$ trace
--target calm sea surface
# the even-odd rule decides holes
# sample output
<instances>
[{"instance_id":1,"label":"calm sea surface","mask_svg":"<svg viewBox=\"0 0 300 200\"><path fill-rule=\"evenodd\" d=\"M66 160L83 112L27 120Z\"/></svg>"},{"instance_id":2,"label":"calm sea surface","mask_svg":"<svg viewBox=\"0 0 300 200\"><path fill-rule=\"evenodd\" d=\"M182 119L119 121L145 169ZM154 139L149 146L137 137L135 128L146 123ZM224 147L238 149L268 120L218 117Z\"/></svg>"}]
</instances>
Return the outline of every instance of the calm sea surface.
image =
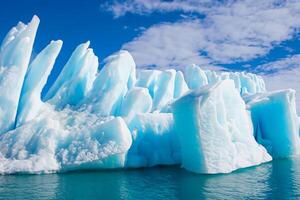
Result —
<instances>
[{"instance_id":1,"label":"calm sea surface","mask_svg":"<svg viewBox=\"0 0 300 200\"><path fill-rule=\"evenodd\" d=\"M130 170L104 171L91 171L75 172L63 174L37 175L10 175L0 176L0 199L78 199L82 200L87 199L133 199L137 200L156 199L182 199L186 200L195 199L278 199L300 199L300 158L295 158L291 159L278 160L255 167L239 170L233 173L224 175L199 175L187 172L179 167L160 167L144 169Z\"/></svg>"}]
</instances>

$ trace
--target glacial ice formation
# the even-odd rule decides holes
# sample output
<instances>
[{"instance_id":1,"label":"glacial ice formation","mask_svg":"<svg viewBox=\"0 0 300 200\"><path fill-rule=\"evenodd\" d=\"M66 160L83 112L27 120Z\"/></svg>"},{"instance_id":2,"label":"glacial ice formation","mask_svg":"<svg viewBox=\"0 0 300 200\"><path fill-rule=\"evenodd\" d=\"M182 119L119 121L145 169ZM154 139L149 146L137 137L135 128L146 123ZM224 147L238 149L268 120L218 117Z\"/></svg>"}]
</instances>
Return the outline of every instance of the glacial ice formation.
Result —
<instances>
[{"instance_id":1,"label":"glacial ice formation","mask_svg":"<svg viewBox=\"0 0 300 200\"><path fill-rule=\"evenodd\" d=\"M178 138L174 129L174 125L173 116L171 113L145 113L141 114L137 114L131 121L128 121L128 126L132 133L133 143L128 153L127 158L127 167L146 167L158 165L165 165L180 164L181 159L180 152L180 146Z\"/></svg>"},{"instance_id":2,"label":"glacial ice formation","mask_svg":"<svg viewBox=\"0 0 300 200\"><path fill-rule=\"evenodd\" d=\"M122 50L104 59L104 65L100 71L98 59L90 47L90 42L83 43L76 48L42 101L41 94L62 46L62 41L53 41L30 62L33 44L39 23L38 17L34 16L31 22L27 25L20 23L9 31L0 48L0 168L1 174L20 173L45 173L84 169L100 169L149 167L159 165L180 165L187 170L198 173L228 173L237 169L257 165L278 157L294 156L300 153L299 134L299 119L296 113L295 102L295 92L290 90L267 92L262 78L254 74L242 72L218 72L202 69L195 65L188 66L181 72L173 69L165 70L151 70L137 69L134 60L129 52Z\"/></svg>"},{"instance_id":3,"label":"glacial ice formation","mask_svg":"<svg viewBox=\"0 0 300 200\"><path fill-rule=\"evenodd\" d=\"M226 80L202 87L194 90L182 97L173 104L173 113L175 120L175 126L178 133L182 152L182 164L185 169L199 173L227 173L237 169L254 165L264 162L270 161L271 157L262 146L257 144L253 136L253 130L251 120L246 110L246 106L239 93L235 88L233 80Z\"/></svg>"},{"instance_id":4,"label":"glacial ice formation","mask_svg":"<svg viewBox=\"0 0 300 200\"><path fill-rule=\"evenodd\" d=\"M50 105L45 105L41 110L41 114L33 120L12 130L0 135L0 173L35 173L85 169L99 169L120 168L125 166L126 154L131 145L132 141L131 134L124 120L120 117L102 118L86 112L79 112L66 109L60 112L55 111Z\"/></svg>"},{"instance_id":5,"label":"glacial ice formation","mask_svg":"<svg viewBox=\"0 0 300 200\"><path fill-rule=\"evenodd\" d=\"M300 153L299 125L298 118L296 111L295 98L295 91L290 89L286 90L265 93L259 94L245 95L244 98L251 112L254 129L254 135L256 139L259 143L263 144L270 154L275 158L281 158L294 155Z\"/></svg>"},{"instance_id":6,"label":"glacial ice formation","mask_svg":"<svg viewBox=\"0 0 300 200\"><path fill-rule=\"evenodd\" d=\"M63 109L66 105L70 105L74 106L78 104L85 97L92 87L93 82L96 76L97 69L98 65L98 58L94 54L92 49L88 48L89 42L77 46L67 63L63 68L57 79L54 84L49 91L46 96L46 100L48 100L51 104L55 105L57 109Z\"/></svg>"},{"instance_id":7,"label":"glacial ice formation","mask_svg":"<svg viewBox=\"0 0 300 200\"><path fill-rule=\"evenodd\" d=\"M27 25L20 22L17 26L12 28L8 33L2 43L0 50L0 88L1 92L0 99L0 133L3 133L13 128L14 129L17 110L24 79L30 59L32 49L37 29L39 24L39 20L37 17L33 17L32 21Z\"/></svg>"},{"instance_id":8,"label":"glacial ice formation","mask_svg":"<svg viewBox=\"0 0 300 200\"><path fill-rule=\"evenodd\" d=\"M44 50L43 49L32 62L28 68L23 85L19 102L18 107L18 111L16 121L16 126L19 126L35 118L35 117L43 103L40 98L42 90L45 84L53 66L56 58L58 55L62 46L62 41L52 41Z\"/></svg>"}]
</instances>

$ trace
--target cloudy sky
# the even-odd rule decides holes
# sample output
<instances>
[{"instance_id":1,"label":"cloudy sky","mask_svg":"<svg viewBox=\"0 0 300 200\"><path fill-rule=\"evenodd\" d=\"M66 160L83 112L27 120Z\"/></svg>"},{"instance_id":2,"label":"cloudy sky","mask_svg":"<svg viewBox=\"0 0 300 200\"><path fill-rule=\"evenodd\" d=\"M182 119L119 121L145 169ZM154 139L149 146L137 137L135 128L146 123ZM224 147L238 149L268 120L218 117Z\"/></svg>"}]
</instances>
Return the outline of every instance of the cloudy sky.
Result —
<instances>
[{"instance_id":1,"label":"cloudy sky","mask_svg":"<svg viewBox=\"0 0 300 200\"><path fill-rule=\"evenodd\" d=\"M80 43L91 40L91 46L102 61L109 54L120 49L125 49L131 52L139 68L174 68L181 69L190 64L195 63L206 69L225 70L237 70L257 73L265 77L269 89L295 88L300 94L300 42L299 38L300 18L300 0L265 0L261 1L251 0L129 0L111 0L107 1L95 0L68 0L64 1L58 0L47 1L43 0L2 0L0 8L0 37L3 38L9 28L19 21L29 21L33 14L37 14L42 19L34 50L38 52L52 39L62 39L64 43L62 54L59 58L52 75L54 78L58 74L74 48ZM300 106L300 96L298 102L298 109Z\"/></svg>"}]
</instances>

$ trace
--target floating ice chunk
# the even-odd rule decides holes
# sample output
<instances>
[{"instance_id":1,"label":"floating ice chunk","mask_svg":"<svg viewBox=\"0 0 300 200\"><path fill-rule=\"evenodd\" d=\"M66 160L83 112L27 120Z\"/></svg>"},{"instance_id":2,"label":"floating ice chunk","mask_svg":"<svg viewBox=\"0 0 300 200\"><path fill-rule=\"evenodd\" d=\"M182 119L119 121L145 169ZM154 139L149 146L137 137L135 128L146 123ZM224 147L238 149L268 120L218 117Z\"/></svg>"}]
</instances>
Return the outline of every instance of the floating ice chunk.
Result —
<instances>
[{"instance_id":1,"label":"floating ice chunk","mask_svg":"<svg viewBox=\"0 0 300 200\"><path fill-rule=\"evenodd\" d=\"M94 125L90 127L85 127L82 131L70 132L69 135L62 141L65 141L64 145L59 147L57 156L63 170L93 169L104 169L121 168L125 167L126 154L131 145L132 141L130 132L125 122L121 117L117 117L100 124Z\"/></svg>"},{"instance_id":2,"label":"floating ice chunk","mask_svg":"<svg viewBox=\"0 0 300 200\"><path fill-rule=\"evenodd\" d=\"M208 84L208 82L207 77L205 73L201 68L196 65L192 64L194 65L187 66L184 71L185 79L189 88L192 89L196 89L203 86Z\"/></svg>"},{"instance_id":3,"label":"floating ice chunk","mask_svg":"<svg viewBox=\"0 0 300 200\"><path fill-rule=\"evenodd\" d=\"M25 75L29 62L32 50L32 48L38 25L39 25L39 21L38 17L34 16L29 24L27 25L20 23L16 27L12 28L4 40L1 47L0 54L0 88L1 92L0 99L0 134L14 128L18 104Z\"/></svg>"},{"instance_id":4,"label":"floating ice chunk","mask_svg":"<svg viewBox=\"0 0 300 200\"><path fill-rule=\"evenodd\" d=\"M1 46L0 51L3 51L14 39L15 41L15 38L26 29L27 25L26 25L22 22L18 22L18 24L14 27L10 29L10 30L5 37L2 42Z\"/></svg>"},{"instance_id":5,"label":"floating ice chunk","mask_svg":"<svg viewBox=\"0 0 300 200\"><path fill-rule=\"evenodd\" d=\"M164 106L165 107L173 100L175 95L177 97L179 94L188 89L184 80L181 73L177 75L177 72L174 70L167 70L163 71L157 70L139 70L138 73L138 77L137 81L136 86L140 87L144 87L148 89L149 93L152 97L153 101L152 111L159 111L164 110ZM176 79L177 76L177 81Z\"/></svg>"},{"instance_id":6,"label":"floating ice chunk","mask_svg":"<svg viewBox=\"0 0 300 200\"><path fill-rule=\"evenodd\" d=\"M265 91L265 87L264 82L260 77L258 79L258 76L250 73L241 73L239 74L241 86L241 93L254 93L261 92Z\"/></svg>"},{"instance_id":7,"label":"floating ice chunk","mask_svg":"<svg viewBox=\"0 0 300 200\"><path fill-rule=\"evenodd\" d=\"M157 87L155 91L154 90L153 105L153 110L160 110L165 106L171 101L173 100L175 87L175 81L176 71L174 70L167 70L161 72L157 80Z\"/></svg>"},{"instance_id":8,"label":"floating ice chunk","mask_svg":"<svg viewBox=\"0 0 300 200\"><path fill-rule=\"evenodd\" d=\"M265 84L263 80L260 76L250 73L240 72L219 72L208 70L203 71L201 68L196 65L192 65L187 67L186 67L184 72L185 78L190 89L196 89L203 86L208 84L208 83L212 84L222 80L234 80L235 86L235 87L241 94L248 93L252 93L262 92L266 91Z\"/></svg>"},{"instance_id":9,"label":"floating ice chunk","mask_svg":"<svg viewBox=\"0 0 300 200\"><path fill-rule=\"evenodd\" d=\"M85 98L87 94L91 89L96 76L98 65L98 59L93 52L93 50L89 48L89 42L87 42L78 46L75 50L67 63L58 77L54 84L50 89L46 96L46 100L50 103L55 105L57 109L61 109L68 105L75 106L79 104Z\"/></svg>"},{"instance_id":10,"label":"floating ice chunk","mask_svg":"<svg viewBox=\"0 0 300 200\"><path fill-rule=\"evenodd\" d=\"M46 100L53 98L56 94L58 90L60 90L65 83L67 81L77 74L77 73L80 69L82 66L82 59L85 54L90 43L91 42L87 42L77 46L75 50L73 52L71 56L64 67L63 66L62 70L52 86L51 87L47 93L45 97L45 101Z\"/></svg>"},{"instance_id":11,"label":"floating ice chunk","mask_svg":"<svg viewBox=\"0 0 300 200\"><path fill-rule=\"evenodd\" d=\"M218 72L210 70L206 70L204 71L208 81L208 83L213 84L211 83L215 83L221 80L221 77L216 73Z\"/></svg>"},{"instance_id":12,"label":"floating ice chunk","mask_svg":"<svg viewBox=\"0 0 300 200\"><path fill-rule=\"evenodd\" d=\"M6 36L2 43L0 50L0 66L7 67L14 66L18 66L21 74L21 72L25 73L28 66L27 67L31 54L32 48L36 33L39 23L39 18L36 16L34 16L31 21L27 26L20 21L17 26L12 28ZM28 46L23 46L25 42ZM25 72L23 71L25 67Z\"/></svg>"},{"instance_id":13,"label":"floating ice chunk","mask_svg":"<svg viewBox=\"0 0 300 200\"><path fill-rule=\"evenodd\" d=\"M136 86L141 87L148 88L148 90L153 100L154 97L154 94L158 87L157 84L158 81L157 81L159 77L162 72L158 70L138 70L137 73L138 78L136 84Z\"/></svg>"},{"instance_id":14,"label":"floating ice chunk","mask_svg":"<svg viewBox=\"0 0 300 200\"><path fill-rule=\"evenodd\" d=\"M283 91L278 91L245 96L244 98L247 103L248 108L251 112L252 119L256 140L264 146L273 157L285 157L293 155L300 153L300 147L299 130L298 117L296 112L295 97L295 90L281 90Z\"/></svg>"},{"instance_id":15,"label":"floating ice chunk","mask_svg":"<svg viewBox=\"0 0 300 200\"><path fill-rule=\"evenodd\" d=\"M93 87L86 99L85 104L88 110L101 116L118 115L121 103L123 98L127 92L135 83L135 64L133 59L131 55L126 51L120 51L109 57L105 60L105 65L99 74L94 82Z\"/></svg>"},{"instance_id":16,"label":"floating ice chunk","mask_svg":"<svg viewBox=\"0 0 300 200\"><path fill-rule=\"evenodd\" d=\"M32 173L47 172L56 171L59 169L59 165L55 157L55 150L58 142L57 137L57 129L59 129L59 123L54 120L45 118L37 121L32 121L20 126L12 131L4 133L0 137L0 173L2 174L19 173L17 172Z\"/></svg>"},{"instance_id":17,"label":"floating ice chunk","mask_svg":"<svg viewBox=\"0 0 300 200\"><path fill-rule=\"evenodd\" d=\"M300 117L298 115L298 127L299 137L300 135Z\"/></svg>"},{"instance_id":18,"label":"floating ice chunk","mask_svg":"<svg viewBox=\"0 0 300 200\"><path fill-rule=\"evenodd\" d=\"M124 167L127 152L131 145L131 134L126 124L122 118L100 118L95 115L84 112L78 112L65 109L59 112L52 109L52 107L45 104L40 115L33 120L11 131L5 133L0 136L0 173L15 173L19 172L26 173L33 173L62 171L84 169L115 168L119 168Z\"/></svg>"},{"instance_id":19,"label":"floating ice chunk","mask_svg":"<svg viewBox=\"0 0 300 200\"><path fill-rule=\"evenodd\" d=\"M133 143L128 153L126 167L146 167L158 165L164 165L179 164L181 160L180 152L180 148L178 138L174 129L173 118L172 114L154 113L148 113L144 114L138 114L134 119L129 122L129 127L132 133L133 137Z\"/></svg>"},{"instance_id":20,"label":"floating ice chunk","mask_svg":"<svg viewBox=\"0 0 300 200\"><path fill-rule=\"evenodd\" d=\"M239 72L231 72L228 74L228 78L222 78L222 80L224 80L229 79L234 80L236 89L242 94L250 93L251 94L262 92L266 91L264 80L259 76L251 73ZM229 73L227 72L223 72L222 74Z\"/></svg>"},{"instance_id":21,"label":"floating ice chunk","mask_svg":"<svg viewBox=\"0 0 300 200\"><path fill-rule=\"evenodd\" d=\"M18 107L17 115L16 120L16 125L18 126L33 119L38 113L43 103L41 100L41 93L43 88L46 83L48 77L62 46L62 41L52 41L43 51L39 53L30 65L26 74L22 89L22 91Z\"/></svg>"},{"instance_id":22,"label":"floating ice chunk","mask_svg":"<svg viewBox=\"0 0 300 200\"><path fill-rule=\"evenodd\" d=\"M184 78L183 73L181 71L177 71L176 74L175 81L174 94L174 98L176 98L180 97L189 90Z\"/></svg>"},{"instance_id":23,"label":"floating ice chunk","mask_svg":"<svg viewBox=\"0 0 300 200\"><path fill-rule=\"evenodd\" d=\"M132 87L134 88L130 89L124 98L124 99L122 102L120 110L120 116L133 116L134 114L141 113L146 113L151 111L152 105L152 99L149 93L147 88L136 87Z\"/></svg>"},{"instance_id":24,"label":"floating ice chunk","mask_svg":"<svg viewBox=\"0 0 300 200\"><path fill-rule=\"evenodd\" d=\"M253 134L251 119L248 113L244 102L236 89L232 80L226 80L191 92L177 100L173 105L173 112L176 130L179 134L179 138L182 151L182 164L184 168L190 171L198 173L228 173L234 170L259 164L271 160L270 156L264 148L264 147L256 143Z\"/></svg>"},{"instance_id":25,"label":"floating ice chunk","mask_svg":"<svg viewBox=\"0 0 300 200\"><path fill-rule=\"evenodd\" d=\"M170 95L173 93L170 91L169 90L168 96L166 96L165 102L161 107L160 109L155 111L155 112L168 113L172 113L172 109L171 106L174 101L178 98L179 98L183 95L188 91L189 91L188 87L184 79L183 75L181 71L177 71L175 77L175 81L174 86L170 87L171 89L174 88L174 90L173 95L174 93L174 95L172 99Z\"/></svg>"}]
</instances>

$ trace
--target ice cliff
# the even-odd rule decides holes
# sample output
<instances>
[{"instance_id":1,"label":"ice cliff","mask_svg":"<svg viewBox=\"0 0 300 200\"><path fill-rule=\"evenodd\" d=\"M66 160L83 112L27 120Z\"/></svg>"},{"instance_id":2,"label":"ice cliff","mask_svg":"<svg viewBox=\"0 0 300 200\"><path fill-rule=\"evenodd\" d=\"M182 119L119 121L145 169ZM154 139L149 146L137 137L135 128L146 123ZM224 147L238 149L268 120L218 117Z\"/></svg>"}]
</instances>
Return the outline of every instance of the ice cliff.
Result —
<instances>
[{"instance_id":1,"label":"ice cliff","mask_svg":"<svg viewBox=\"0 0 300 200\"><path fill-rule=\"evenodd\" d=\"M136 69L135 62L129 52L122 50L106 58L102 69L98 70L98 59L91 48L89 42L80 45L76 48L42 101L41 94L62 46L62 41L52 41L30 62L33 45L39 22L35 15L28 25L21 23L11 29L3 41L0 50L0 174L17 173L45 173L84 169L100 169L149 167L159 165L180 165L187 170L198 173L228 173L237 169L257 165L269 161L273 158L289 157L300 153L299 134L299 119L296 112L295 99L295 91L290 89L281 91L267 92L262 78L253 74L242 72L218 72L202 69L195 65L185 67L183 71L170 70L148 70Z\"/></svg>"}]
</instances>

